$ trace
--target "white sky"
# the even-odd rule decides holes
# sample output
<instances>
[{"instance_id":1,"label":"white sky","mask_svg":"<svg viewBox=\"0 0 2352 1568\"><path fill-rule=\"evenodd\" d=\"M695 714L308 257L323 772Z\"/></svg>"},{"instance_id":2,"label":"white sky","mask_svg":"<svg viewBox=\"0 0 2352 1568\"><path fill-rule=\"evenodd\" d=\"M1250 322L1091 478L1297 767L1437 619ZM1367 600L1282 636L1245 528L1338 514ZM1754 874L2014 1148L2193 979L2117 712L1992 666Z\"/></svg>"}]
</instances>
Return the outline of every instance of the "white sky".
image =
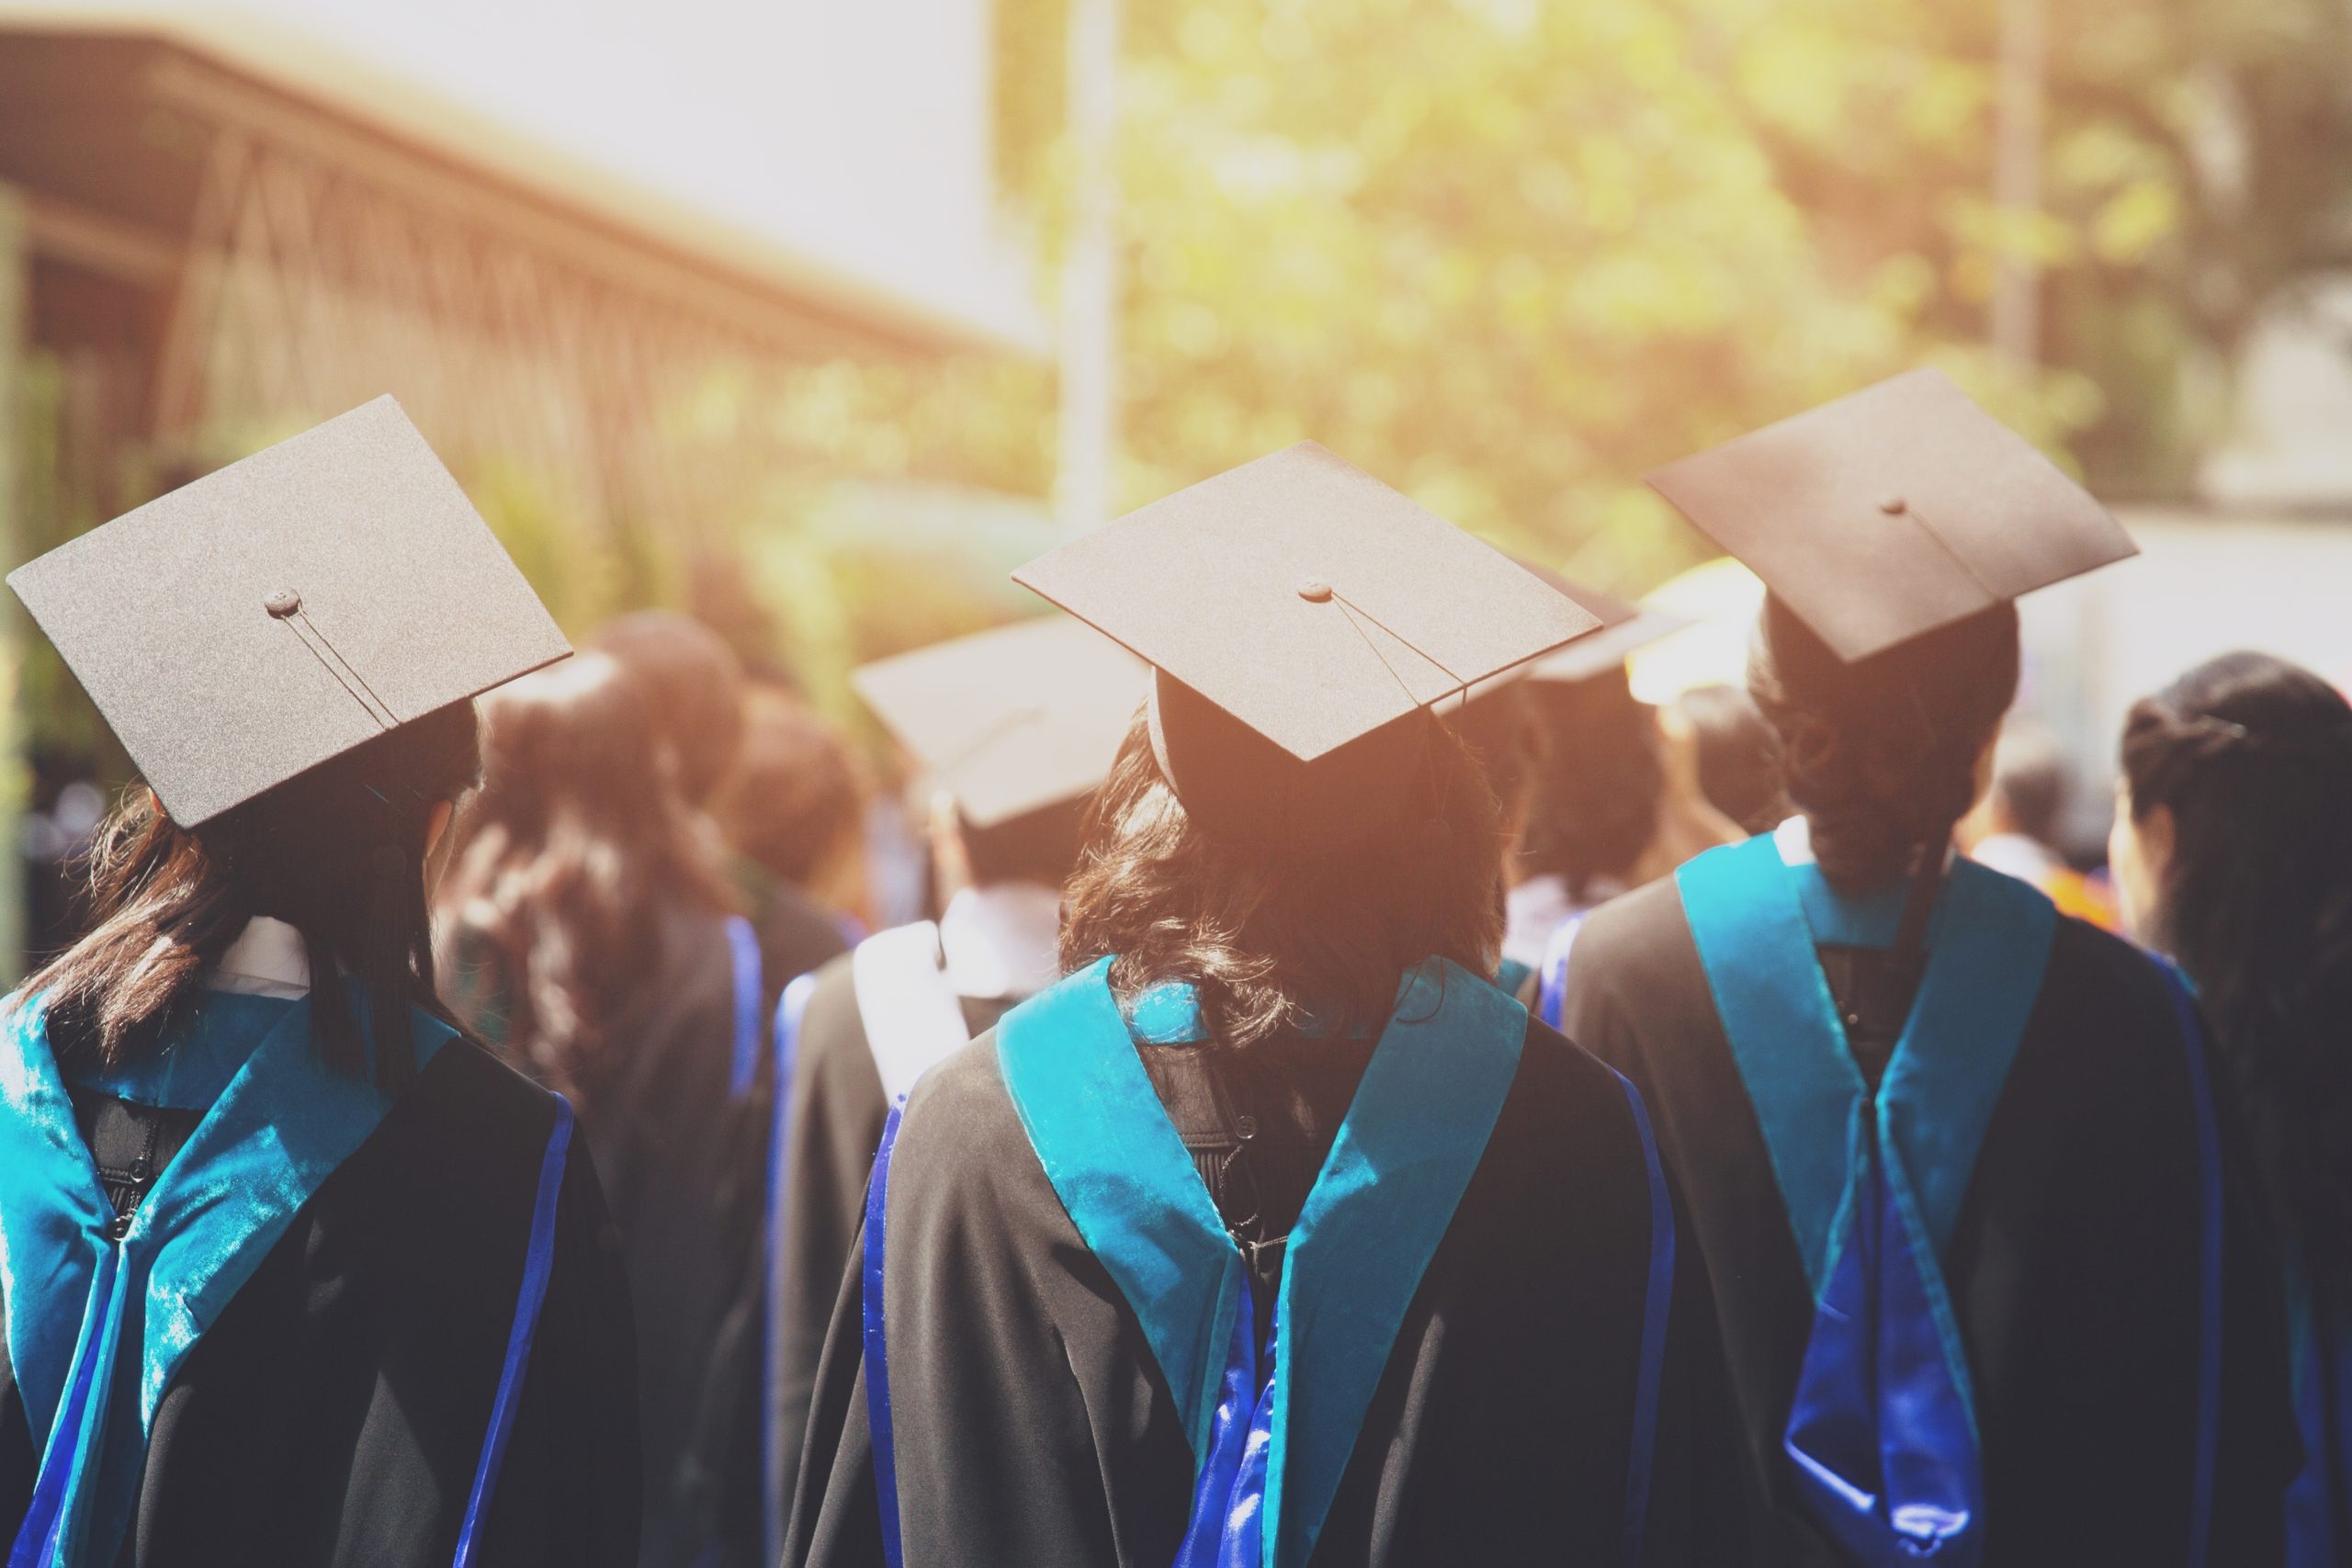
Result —
<instances>
[{"instance_id":1,"label":"white sky","mask_svg":"<svg viewBox=\"0 0 2352 1568\"><path fill-rule=\"evenodd\" d=\"M989 139L989 0L239 0L233 10L187 0L151 0L144 11L198 11L275 21L457 99L564 151L707 209L747 228L960 313L1004 325L1029 312L1024 271L999 230L991 206ZM121 14L107 0L66 0L45 9Z\"/></svg>"}]
</instances>

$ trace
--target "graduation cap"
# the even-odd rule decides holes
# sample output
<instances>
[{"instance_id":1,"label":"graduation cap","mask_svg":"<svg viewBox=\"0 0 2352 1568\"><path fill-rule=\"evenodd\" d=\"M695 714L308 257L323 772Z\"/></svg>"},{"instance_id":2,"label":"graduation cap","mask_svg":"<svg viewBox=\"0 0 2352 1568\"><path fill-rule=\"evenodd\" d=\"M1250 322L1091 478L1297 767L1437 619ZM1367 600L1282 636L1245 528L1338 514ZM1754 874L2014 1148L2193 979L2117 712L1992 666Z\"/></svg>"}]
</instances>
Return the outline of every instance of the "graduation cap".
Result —
<instances>
[{"instance_id":1,"label":"graduation cap","mask_svg":"<svg viewBox=\"0 0 2352 1568\"><path fill-rule=\"evenodd\" d=\"M1139 510L1022 568L1013 578L1117 640L1153 666L1151 731L1157 759L1189 814L1208 831L1234 841L1296 849L1335 848L1392 821L1422 763L1430 709L1484 679L1595 629L1596 618L1502 555L1310 442L1221 474Z\"/></svg>"},{"instance_id":2,"label":"graduation cap","mask_svg":"<svg viewBox=\"0 0 2352 1568\"><path fill-rule=\"evenodd\" d=\"M384 397L157 499L18 568L6 580L106 718L175 822L190 829L380 734L568 655L569 645L463 492L392 398Z\"/></svg>"},{"instance_id":3,"label":"graduation cap","mask_svg":"<svg viewBox=\"0 0 2352 1568\"><path fill-rule=\"evenodd\" d=\"M985 631L865 665L851 675L854 687L903 746L944 784L969 826L984 829L1090 795L1102 784L1146 694L1145 666L1125 649L1086 626L1055 616Z\"/></svg>"},{"instance_id":4,"label":"graduation cap","mask_svg":"<svg viewBox=\"0 0 2352 1568\"><path fill-rule=\"evenodd\" d=\"M1754 570L1770 592L1849 663L2007 601L2137 553L2127 533L2087 491L1934 369L1915 370L1669 465L1648 481L1700 529Z\"/></svg>"},{"instance_id":5,"label":"graduation cap","mask_svg":"<svg viewBox=\"0 0 2352 1568\"><path fill-rule=\"evenodd\" d=\"M1594 615L1600 628L1505 674L1506 679L1522 675L1528 680L1551 684L1577 683L1621 669L1626 659L1640 649L1692 624L1691 618L1668 611L1649 608L1578 584L1539 564L1514 557L1525 569Z\"/></svg>"}]
</instances>

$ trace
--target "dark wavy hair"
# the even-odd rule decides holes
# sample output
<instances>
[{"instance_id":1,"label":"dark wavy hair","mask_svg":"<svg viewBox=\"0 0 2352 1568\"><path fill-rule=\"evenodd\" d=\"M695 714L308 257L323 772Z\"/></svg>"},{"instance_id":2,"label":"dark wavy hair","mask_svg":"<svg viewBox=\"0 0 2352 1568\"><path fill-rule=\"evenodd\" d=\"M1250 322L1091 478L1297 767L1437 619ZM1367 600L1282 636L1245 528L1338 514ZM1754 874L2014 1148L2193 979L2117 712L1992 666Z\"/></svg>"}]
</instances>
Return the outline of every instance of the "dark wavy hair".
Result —
<instances>
[{"instance_id":1,"label":"dark wavy hair","mask_svg":"<svg viewBox=\"0 0 2352 1568\"><path fill-rule=\"evenodd\" d=\"M1631 872L1656 834L1666 784L1655 709L1634 698L1623 665L1575 683L1536 682L1531 695L1538 742L1529 807L1518 851L1521 875L1559 875L1579 899L1600 879L1622 877Z\"/></svg>"},{"instance_id":2,"label":"dark wavy hair","mask_svg":"<svg viewBox=\"0 0 2352 1568\"><path fill-rule=\"evenodd\" d=\"M1923 846L1941 846L1974 801L1977 767L2016 694L2019 666L2018 624L2014 604L2003 602L1851 664L1843 660L1776 596L1768 596L1748 667L1749 690L1780 740L1786 795L1809 820L1813 845L1824 875L1841 890L1884 887L1915 865Z\"/></svg>"},{"instance_id":3,"label":"dark wavy hair","mask_svg":"<svg viewBox=\"0 0 2352 1568\"><path fill-rule=\"evenodd\" d=\"M1699 787L1711 804L1750 835L1770 830L1787 815L1779 738L1747 692L1725 683L1692 687L1674 698L1672 706L1690 723L1694 736Z\"/></svg>"},{"instance_id":4,"label":"dark wavy hair","mask_svg":"<svg viewBox=\"0 0 2352 1568\"><path fill-rule=\"evenodd\" d=\"M395 1091L414 1075L411 1006L447 1019L435 989L425 886L426 838L434 806L460 796L478 776L473 705L460 701L382 734L190 830L173 822L143 784L128 788L96 837L87 859L86 903L92 929L24 983L18 997L43 996L48 1032L62 1062L81 1058L111 1069L155 1047L254 916L282 919L300 932L310 968L314 1043L329 1065L360 1077L369 1069L349 988L366 999L378 1083Z\"/></svg>"},{"instance_id":5,"label":"dark wavy hair","mask_svg":"<svg viewBox=\"0 0 2352 1568\"><path fill-rule=\"evenodd\" d=\"M2192 976L2244 1100L2283 1235L2343 1298L2352 1282L2352 705L2324 679L2270 655L2237 651L2201 664L2130 710L2121 739L2121 764L2133 818L2164 807L2174 819L2173 850L2159 897L2159 931L2150 933Z\"/></svg>"},{"instance_id":6,"label":"dark wavy hair","mask_svg":"<svg viewBox=\"0 0 2352 1568\"><path fill-rule=\"evenodd\" d=\"M1090 814L1078 870L1066 889L1060 953L1067 971L1112 955L1114 988L1125 999L1170 980L1195 985L1210 1035L1227 1047L1245 1048L1286 1031L1375 1028L1390 1014L1404 971L1434 954L1481 975L1493 972L1501 942L1500 830L1497 803L1477 761L1448 727L1430 721L1426 761L1392 829L1365 842L1316 853L1286 853L1231 845L1203 832L1187 815L1155 761L1145 720L1137 718Z\"/></svg>"},{"instance_id":7,"label":"dark wavy hair","mask_svg":"<svg viewBox=\"0 0 2352 1568\"><path fill-rule=\"evenodd\" d=\"M501 688L481 701L483 784L461 815L459 848L441 899L459 997L508 1054L584 1105L594 1102L624 1045L612 1033L659 951L662 916L682 902L719 913L732 907L713 832L682 800L639 690L609 656L591 652Z\"/></svg>"},{"instance_id":8,"label":"dark wavy hair","mask_svg":"<svg viewBox=\"0 0 2352 1568\"><path fill-rule=\"evenodd\" d=\"M610 656L639 687L661 742L672 750L676 789L690 807L705 806L734 763L744 732L745 676L740 659L718 634L688 615L667 610L643 610L623 616L604 626L591 642L592 650Z\"/></svg>"}]
</instances>

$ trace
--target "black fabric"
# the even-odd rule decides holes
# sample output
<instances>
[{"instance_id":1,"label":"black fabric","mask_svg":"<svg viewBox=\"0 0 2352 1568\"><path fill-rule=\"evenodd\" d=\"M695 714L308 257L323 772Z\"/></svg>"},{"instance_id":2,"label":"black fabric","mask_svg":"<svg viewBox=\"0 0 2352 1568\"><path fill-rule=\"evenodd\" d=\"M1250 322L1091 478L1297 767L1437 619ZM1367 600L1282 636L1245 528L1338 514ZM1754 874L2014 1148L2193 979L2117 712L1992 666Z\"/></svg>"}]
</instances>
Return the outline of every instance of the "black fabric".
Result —
<instances>
[{"instance_id":1,"label":"black fabric","mask_svg":"<svg viewBox=\"0 0 2352 1568\"><path fill-rule=\"evenodd\" d=\"M676 906L660 914L658 951L648 954L634 1000L611 1027L610 1070L579 1107L583 1136L602 1179L623 1249L635 1312L645 1502L641 1568L748 1568L759 1559L759 1368L762 1352L765 1083L748 1098L731 1093L736 1032L732 953L721 916Z\"/></svg>"},{"instance_id":2,"label":"black fabric","mask_svg":"<svg viewBox=\"0 0 2352 1568\"><path fill-rule=\"evenodd\" d=\"M1252 1270L1257 1338L1264 1344L1274 1311L1287 1240L1334 1141L1374 1049L1374 1041L1279 1039L1237 1053L1206 1043L1148 1046L1139 1052L1149 1077L1233 1239Z\"/></svg>"},{"instance_id":3,"label":"black fabric","mask_svg":"<svg viewBox=\"0 0 2352 1568\"><path fill-rule=\"evenodd\" d=\"M2075 919L2060 920L2045 981L1992 1122L1944 1263L1973 1374L1985 1461L1989 1562L2007 1568L2182 1562L2191 1488L2199 1313L2199 1179L2187 1062L2168 994L2144 956ZM1780 1446L1812 1317L1812 1302L1759 1129L1732 1057L1673 882L1641 889L1594 912L1578 937L1566 999L1567 1026L1640 1084L1693 1215L1688 1240L1706 1263L1740 1411L1761 1551L1770 1564L1831 1564L1839 1561L1798 1511ZM2295 1462L2277 1265L2224 1091L2227 1218L2224 1389L2211 1563L2256 1568L2280 1559L2281 1498ZM1846 1008L1859 1011L1871 968L1830 953ZM1849 1027L1864 1052L1891 1045L1885 1012Z\"/></svg>"},{"instance_id":4,"label":"black fabric","mask_svg":"<svg viewBox=\"0 0 2352 1568\"><path fill-rule=\"evenodd\" d=\"M731 871L746 900L762 954L763 988L770 1019L786 985L798 976L810 973L848 950L850 943L837 917L808 894L751 861L738 859Z\"/></svg>"},{"instance_id":5,"label":"black fabric","mask_svg":"<svg viewBox=\"0 0 2352 1568\"><path fill-rule=\"evenodd\" d=\"M1409 1309L1312 1560L1322 1564L1618 1562L1650 1229L1648 1187L1625 1099L1616 1078L1550 1031L1531 1024L1521 1066L1487 1149ZM1080 1564L1165 1568L1182 1541L1193 1470L1175 1405L1120 1291L1074 1231L1021 1128L987 1035L930 1074L912 1096L893 1162L888 1301L899 1502L909 1568ZM1734 1488L1738 1464L1708 1303L1695 1267L1678 1279L1646 1562L1727 1566L1746 1561ZM859 1329L861 1292L846 1278L820 1375L785 1562L831 1567L881 1562Z\"/></svg>"},{"instance_id":6,"label":"black fabric","mask_svg":"<svg viewBox=\"0 0 2352 1568\"><path fill-rule=\"evenodd\" d=\"M833 1311L855 1247L869 1172L888 1114L884 1091L856 1003L851 963L846 955L822 967L802 1019L786 1134L783 1240L774 1276L779 1338L777 1357L767 1371L783 1436L782 1450L770 1458L779 1479L779 1495L789 1498L795 1488L812 1395ZM1008 999L964 998L966 1026L976 1034L990 1030L1013 1003Z\"/></svg>"},{"instance_id":7,"label":"black fabric","mask_svg":"<svg viewBox=\"0 0 2352 1568\"><path fill-rule=\"evenodd\" d=\"M204 1117L202 1111L150 1106L119 1099L102 1091L70 1083L67 1088L79 1130L121 1229L128 1231L128 1221Z\"/></svg>"},{"instance_id":8,"label":"black fabric","mask_svg":"<svg viewBox=\"0 0 2352 1568\"><path fill-rule=\"evenodd\" d=\"M123 1568L441 1568L451 1562L503 1364L553 1107L545 1095L471 1044L445 1047L363 1145L321 1187L187 1358L158 1408L137 1508L119 1561ZM590 1161L571 1159L560 1195L553 1269L479 1561L500 1565L625 1568L637 1557L638 1469L632 1330L617 1243ZM0 1370L0 1515L12 1529L28 1507L39 1461L13 1374Z\"/></svg>"}]
</instances>

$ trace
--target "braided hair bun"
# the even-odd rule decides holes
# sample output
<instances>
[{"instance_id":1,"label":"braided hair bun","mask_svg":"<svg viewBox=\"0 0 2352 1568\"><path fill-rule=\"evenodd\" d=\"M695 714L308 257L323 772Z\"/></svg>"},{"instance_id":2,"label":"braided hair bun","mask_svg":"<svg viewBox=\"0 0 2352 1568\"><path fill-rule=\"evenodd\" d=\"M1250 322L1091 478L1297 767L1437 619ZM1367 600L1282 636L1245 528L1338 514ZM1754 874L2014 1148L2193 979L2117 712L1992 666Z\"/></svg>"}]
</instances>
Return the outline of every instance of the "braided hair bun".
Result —
<instances>
[{"instance_id":1,"label":"braided hair bun","mask_svg":"<svg viewBox=\"0 0 2352 1568\"><path fill-rule=\"evenodd\" d=\"M1979 762L2015 695L2018 671L2018 631L2015 607L2005 602L1852 664L1843 660L1780 600L1768 596L1748 669L1751 694L1781 740L1787 795L1809 819L1813 846L1824 874L1840 889L1866 890L1888 886L1912 867L1922 846L1943 843L1974 800Z\"/></svg>"}]
</instances>

